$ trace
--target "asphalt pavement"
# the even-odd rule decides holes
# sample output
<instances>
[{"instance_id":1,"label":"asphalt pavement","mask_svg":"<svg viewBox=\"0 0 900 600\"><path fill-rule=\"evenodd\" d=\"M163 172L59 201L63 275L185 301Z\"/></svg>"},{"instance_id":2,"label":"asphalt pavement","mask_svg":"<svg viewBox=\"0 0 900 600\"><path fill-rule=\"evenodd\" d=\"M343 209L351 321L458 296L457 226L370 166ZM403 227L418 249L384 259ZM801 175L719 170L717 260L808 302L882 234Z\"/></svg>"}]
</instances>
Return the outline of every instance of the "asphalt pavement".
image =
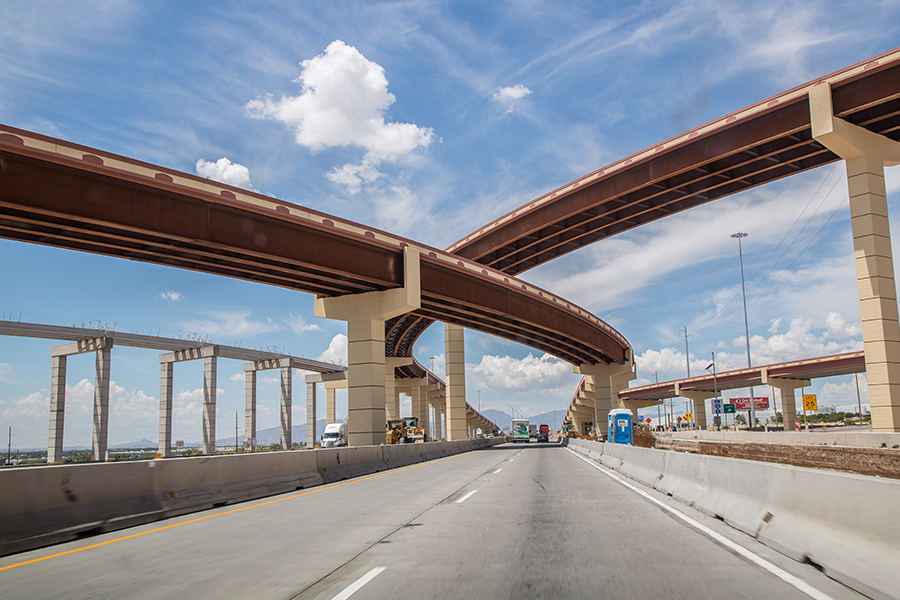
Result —
<instances>
[{"instance_id":1,"label":"asphalt pavement","mask_svg":"<svg viewBox=\"0 0 900 600\"><path fill-rule=\"evenodd\" d=\"M716 520L595 464L556 444L505 445L260 500L225 507L0 558L0 598L5 600L43 598L275 599L486 598L686 598L850 599L863 597L833 581L811 566L795 562Z\"/></svg>"}]
</instances>

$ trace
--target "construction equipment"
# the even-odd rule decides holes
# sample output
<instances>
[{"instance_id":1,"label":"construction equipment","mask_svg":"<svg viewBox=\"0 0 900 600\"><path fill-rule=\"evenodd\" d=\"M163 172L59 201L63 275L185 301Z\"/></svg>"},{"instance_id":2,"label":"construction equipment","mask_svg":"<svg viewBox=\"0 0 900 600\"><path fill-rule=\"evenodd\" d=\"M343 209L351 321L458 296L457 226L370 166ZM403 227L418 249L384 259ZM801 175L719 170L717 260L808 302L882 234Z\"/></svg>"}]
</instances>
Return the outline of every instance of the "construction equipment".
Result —
<instances>
[{"instance_id":1,"label":"construction equipment","mask_svg":"<svg viewBox=\"0 0 900 600\"><path fill-rule=\"evenodd\" d=\"M407 443L426 442L426 436L424 428L419 427L417 417L408 417L403 419L402 419L404 426L404 438L403 443Z\"/></svg>"},{"instance_id":2,"label":"construction equipment","mask_svg":"<svg viewBox=\"0 0 900 600\"><path fill-rule=\"evenodd\" d=\"M403 420L398 419L396 420L388 420L386 427L386 440L388 444L400 444L404 436Z\"/></svg>"},{"instance_id":3,"label":"construction equipment","mask_svg":"<svg viewBox=\"0 0 900 600\"><path fill-rule=\"evenodd\" d=\"M426 435L424 429L418 426L418 419L415 417L408 417L399 419L387 421L386 432L387 444L409 443L422 442L426 441Z\"/></svg>"}]
</instances>

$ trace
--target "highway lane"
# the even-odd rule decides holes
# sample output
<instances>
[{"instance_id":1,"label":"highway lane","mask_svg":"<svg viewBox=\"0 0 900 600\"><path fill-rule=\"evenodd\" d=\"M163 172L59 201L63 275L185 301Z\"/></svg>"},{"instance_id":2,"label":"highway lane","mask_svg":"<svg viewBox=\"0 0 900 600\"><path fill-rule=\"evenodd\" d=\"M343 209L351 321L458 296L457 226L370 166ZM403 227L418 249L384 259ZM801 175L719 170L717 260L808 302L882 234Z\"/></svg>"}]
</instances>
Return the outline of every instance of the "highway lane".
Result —
<instances>
[{"instance_id":1,"label":"highway lane","mask_svg":"<svg viewBox=\"0 0 900 600\"><path fill-rule=\"evenodd\" d=\"M810 597L610 477L564 448L553 445L506 445L303 491L186 516L0 559L0 598L337 598L358 586L351 598L667 598L806 598ZM654 498L767 560L835 600L861 597L808 566L795 563L715 520L651 491Z\"/></svg>"}]
</instances>

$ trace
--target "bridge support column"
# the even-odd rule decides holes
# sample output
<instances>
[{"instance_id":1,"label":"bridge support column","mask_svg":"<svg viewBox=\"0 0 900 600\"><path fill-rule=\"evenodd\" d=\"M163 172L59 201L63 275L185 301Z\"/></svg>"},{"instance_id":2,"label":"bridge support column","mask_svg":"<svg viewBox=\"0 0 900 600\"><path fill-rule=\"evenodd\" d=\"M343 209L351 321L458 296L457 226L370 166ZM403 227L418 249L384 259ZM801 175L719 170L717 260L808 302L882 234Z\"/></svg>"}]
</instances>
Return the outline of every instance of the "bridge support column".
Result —
<instances>
[{"instance_id":1,"label":"bridge support column","mask_svg":"<svg viewBox=\"0 0 900 600\"><path fill-rule=\"evenodd\" d=\"M795 390L810 386L812 381L808 380L788 379L783 378L769 377L767 369L763 368L761 373L763 385L768 385L781 391L782 399L782 410L784 429L785 432L793 431L795 426L796 418L796 398Z\"/></svg>"},{"instance_id":2,"label":"bridge support column","mask_svg":"<svg viewBox=\"0 0 900 600\"><path fill-rule=\"evenodd\" d=\"M316 440L317 411L316 392L316 382L306 382L307 398L307 423L306 448L310 449L314 448Z\"/></svg>"},{"instance_id":3,"label":"bridge support column","mask_svg":"<svg viewBox=\"0 0 900 600\"><path fill-rule=\"evenodd\" d=\"M217 381L217 348L213 346L211 354L204 356L203 404L202 450L203 454L215 454Z\"/></svg>"},{"instance_id":4,"label":"bridge support column","mask_svg":"<svg viewBox=\"0 0 900 600\"><path fill-rule=\"evenodd\" d=\"M413 364L413 359L410 357L385 357L385 385L386 407L386 419L389 420L401 418L399 397L400 389L405 387L402 382L398 384L398 381L395 375L396 368ZM415 416L414 412L411 416Z\"/></svg>"},{"instance_id":5,"label":"bridge support column","mask_svg":"<svg viewBox=\"0 0 900 600\"><path fill-rule=\"evenodd\" d=\"M249 451L254 451L256 447L257 417L257 373L255 369L247 370L254 365L251 362L248 366L246 363L244 367L245 383L245 441L244 446Z\"/></svg>"},{"instance_id":6,"label":"bridge support column","mask_svg":"<svg viewBox=\"0 0 900 600\"><path fill-rule=\"evenodd\" d=\"M706 415L706 406L705 401L716 397L715 391L689 390L681 389L679 382L675 382L675 395L690 399L694 405L693 414L698 428L702 430L708 429Z\"/></svg>"},{"instance_id":7,"label":"bridge support column","mask_svg":"<svg viewBox=\"0 0 900 600\"><path fill-rule=\"evenodd\" d=\"M446 382L446 439L450 441L462 439L467 439L466 422L465 352L464 339L464 329L459 325L445 324L445 360Z\"/></svg>"},{"instance_id":8,"label":"bridge support column","mask_svg":"<svg viewBox=\"0 0 900 600\"><path fill-rule=\"evenodd\" d=\"M280 421L281 427L281 446L283 450L290 450L292 446L292 368L290 359L282 359L280 362L280 409L281 417Z\"/></svg>"},{"instance_id":9,"label":"bridge support column","mask_svg":"<svg viewBox=\"0 0 900 600\"><path fill-rule=\"evenodd\" d=\"M402 288L336 297L317 297L315 301L315 316L343 320L348 322L348 434L350 446L377 445L385 442L385 320L420 308L420 277L418 252L408 247L404 247L404 284Z\"/></svg>"},{"instance_id":10,"label":"bridge support column","mask_svg":"<svg viewBox=\"0 0 900 600\"><path fill-rule=\"evenodd\" d=\"M307 425L306 446L308 450L314 448L317 439L317 405L317 383L324 383L327 398L326 417L326 423L336 423L335 408L335 389L347 387L347 374L344 370L311 374L305 376L305 382L307 386Z\"/></svg>"},{"instance_id":11,"label":"bridge support column","mask_svg":"<svg viewBox=\"0 0 900 600\"><path fill-rule=\"evenodd\" d=\"M111 350L114 344L111 339L102 337L81 340L51 348L51 357L53 361L51 380L50 428L48 447L48 463L61 461L63 448L63 431L65 404L65 391L66 357L71 355L95 352L95 371L92 440L92 461L106 461L108 430L108 414Z\"/></svg>"},{"instance_id":12,"label":"bridge support column","mask_svg":"<svg viewBox=\"0 0 900 600\"><path fill-rule=\"evenodd\" d=\"M900 332L884 177L884 166L900 164L900 143L834 116L830 84L822 83L810 89L809 100L813 137L846 161L852 227L870 404L873 432L900 432Z\"/></svg>"},{"instance_id":13,"label":"bridge support column","mask_svg":"<svg viewBox=\"0 0 900 600\"><path fill-rule=\"evenodd\" d=\"M108 439L108 424L111 348L112 343L108 344L96 351L94 396L92 461L105 461L107 457Z\"/></svg>"},{"instance_id":14,"label":"bridge support column","mask_svg":"<svg viewBox=\"0 0 900 600\"><path fill-rule=\"evenodd\" d=\"M605 435L609 412L613 407L614 398L618 405L617 392L627 386L627 382L635 378L632 364L629 362L624 364L583 364L573 368L574 373L585 375L585 394L589 399L593 394L594 413L593 417L594 435L599 438Z\"/></svg>"},{"instance_id":15,"label":"bridge support column","mask_svg":"<svg viewBox=\"0 0 900 600\"><path fill-rule=\"evenodd\" d=\"M171 457L172 435L173 396L174 384L174 363L162 363L160 366L160 388L158 453L162 458Z\"/></svg>"},{"instance_id":16,"label":"bridge support column","mask_svg":"<svg viewBox=\"0 0 900 600\"><path fill-rule=\"evenodd\" d=\"M66 367L67 359L66 355L52 357L51 385L50 396L50 411L48 456L47 463L62 462L64 426L66 385Z\"/></svg>"}]
</instances>

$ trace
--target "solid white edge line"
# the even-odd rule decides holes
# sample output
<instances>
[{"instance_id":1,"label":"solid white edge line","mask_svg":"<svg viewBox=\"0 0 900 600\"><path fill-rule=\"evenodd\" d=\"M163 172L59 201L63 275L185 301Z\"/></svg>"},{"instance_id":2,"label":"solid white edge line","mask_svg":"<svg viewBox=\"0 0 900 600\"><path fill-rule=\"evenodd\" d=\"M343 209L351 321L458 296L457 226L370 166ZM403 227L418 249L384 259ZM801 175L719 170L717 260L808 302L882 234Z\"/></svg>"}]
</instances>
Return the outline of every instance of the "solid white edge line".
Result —
<instances>
[{"instance_id":1,"label":"solid white edge line","mask_svg":"<svg viewBox=\"0 0 900 600\"><path fill-rule=\"evenodd\" d=\"M570 449L566 448L572 454L633 491L680 519L714 540L794 587L800 591L817 600L833 600L831 597L815 588L803 580L785 571L779 567L691 518L685 514L655 498L620 478L589 459L584 457Z\"/></svg>"},{"instance_id":2,"label":"solid white edge line","mask_svg":"<svg viewBox=\"0 0 900 600\"><path fill-rule=\"evenodd\" d=\"M456 503L461 503L463 502L479 490L472 490L465 495L461 498L456 501Z\"/></svg>"},{"instance_id":3,"label":"solid white edge line","mask_svg":"<svg viewBox=\"0 0 900 600\"><path fill-rule=\"evenodd\" d=\"M332 599L334 600L345 600L361 588L379 574L387 568L385 567L375 567L348 587L339 594Z\"/></svg>"}]
</instances>

